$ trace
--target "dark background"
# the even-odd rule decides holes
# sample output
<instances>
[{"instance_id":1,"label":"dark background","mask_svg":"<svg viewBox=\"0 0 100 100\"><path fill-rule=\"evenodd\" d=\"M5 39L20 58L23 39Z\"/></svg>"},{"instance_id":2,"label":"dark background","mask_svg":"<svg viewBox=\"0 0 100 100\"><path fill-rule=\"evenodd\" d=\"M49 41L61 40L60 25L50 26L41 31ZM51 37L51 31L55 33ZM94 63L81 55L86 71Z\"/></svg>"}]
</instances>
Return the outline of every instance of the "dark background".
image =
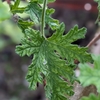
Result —
<instances>
[{"instance_id":1,"label":"dark background","mask_svg":"<svg viewBox=\"0 0 100 100\"><path fill-rule=\"evenodd\" d=\"M27 70L28 65L31 63L31 57L22 57L24 58L18 57L20 56L15 53L15 46L20 43L20 41L23 36L20 29L18 28L16 22L15 24L14 20L12 15L11 18L1 23L0 24L0 100L41 100L40 97L36 99L37 95L39 95L44 91L40 92L36 91L32 91L28 89L28 84L26 80L25 81L25 77ZM97 16L98 11L97 10L97 4L91 0L57 0L56 2L48 5L50 7L52 7L56 9L55 14L53 14L53 17L59 20L61 21L59 22L63 22L66 24L66 28L65 33L67 33L73 26L77 24L80 27L78 28L85 27L87 28L86 38L81 40L76 41L75 44L77 44L81 46L86 46L93 37L98 27L97 26L95 23ZM49 36L51 35L47 30L47 35Z\"/></svg>"}]
</instances>

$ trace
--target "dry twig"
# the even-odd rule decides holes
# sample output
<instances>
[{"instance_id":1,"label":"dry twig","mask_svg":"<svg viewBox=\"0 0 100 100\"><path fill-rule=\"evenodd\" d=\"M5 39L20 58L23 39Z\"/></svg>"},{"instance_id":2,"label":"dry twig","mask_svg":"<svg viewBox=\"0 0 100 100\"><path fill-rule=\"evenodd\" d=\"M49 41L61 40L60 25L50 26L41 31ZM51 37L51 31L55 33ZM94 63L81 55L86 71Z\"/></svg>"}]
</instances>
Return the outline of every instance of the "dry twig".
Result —
<instances>
[{"instance_id":1,"label":"dry twig","mask_svg":"<svg viewBox=\"0 0 100 100\"><path fill-rule=\"evenodd\" d=\"M100 34L97 35L97 36L92 39L86 47L88 47L88 48L92 46L94 43L100 39Z\"/></svg>"}]
</instances>

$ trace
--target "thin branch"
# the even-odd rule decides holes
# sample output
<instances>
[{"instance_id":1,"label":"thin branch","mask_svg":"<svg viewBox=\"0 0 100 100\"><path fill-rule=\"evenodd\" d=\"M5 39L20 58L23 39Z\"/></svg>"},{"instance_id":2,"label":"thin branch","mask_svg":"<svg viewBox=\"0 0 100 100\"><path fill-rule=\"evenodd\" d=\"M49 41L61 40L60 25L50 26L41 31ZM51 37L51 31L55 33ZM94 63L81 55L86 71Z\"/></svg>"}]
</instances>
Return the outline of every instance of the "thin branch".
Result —
<instances>
[{"instance_id":1,"label":"thin branch","mask_svg":"<svg viewBox=\"0 0 100 100\"><path fill-rule=\"evenodd\" d=\"M92 46L96 41L100 39L100 34L97 35L97 36L92 39L86 47L88 47L88 48Z\"/></svg>"},{"instance_id":2,"label":"thin branch","mask_svg":"<svg viewBox=\"0 0 100 100\"><path fill-rule=\"evenodd\" d=\"M42 14L41 27L41 32L43 37L46 38L45 35L44 31L45 25L45 16L46 10L47 0L44 0L43 7Z\"/></svg>"},{"instance_id":3,"label":"thin branch","mask_svg":"<svg viewBox=\"0 0 100 100\"><path fill-rule=\"evenodd\" d=\"M88 47L88 48L92 46L94 43L100 39L100 34L97 35L97 36L92 39L86 47ZM74 61L75 64L79 64L80 63L76 58Z\"/></svg>"}]
</instances>

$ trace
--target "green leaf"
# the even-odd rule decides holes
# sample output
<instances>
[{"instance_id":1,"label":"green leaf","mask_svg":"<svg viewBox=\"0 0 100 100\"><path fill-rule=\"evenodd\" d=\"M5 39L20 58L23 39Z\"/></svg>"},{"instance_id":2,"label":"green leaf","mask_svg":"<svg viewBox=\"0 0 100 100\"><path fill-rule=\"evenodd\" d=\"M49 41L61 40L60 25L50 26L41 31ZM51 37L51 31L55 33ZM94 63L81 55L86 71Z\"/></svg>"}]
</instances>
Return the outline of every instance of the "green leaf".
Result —
<instances>
[{"instance_id":1,"label":"green leaf","mask_svg":"<svg viewBox=\"0 0 100 100\"><path fill-rule=\"evenodd\" d=\"M21 0L16 0L14 4L15 5L10 5L10 11L15 14L16 13L23 13L24 12L26 7L19 7L20 1Z\"/></svg>"},{"instance_id":2,"label":"green leaf","mask_svg":"<svg viewBox=\"0 0 100 100\"><path fill-rule=\"evenodd\" d=\"M42 66L43 68L43 63L41 61L42 59L41 55L42 57L41 53L39 56L37 52L36 54L35 52L34 57L31 64L28 69L28 72L26 78L28 80L30 89L36 89L36 86L37 82L42 83L43 79L41 75L41 72L43 72Z\"/></svg>"},{"instance_id":3,"label":"green leaf","mask_svg":"<svg viewBox=\"0 0 100 100\"><path fill-rule=\"evenodd\" d=\"M99 2L99 0L94 0L95 2Z\"/></svg>"},{"instance_id":4,"label":"green leaf","mask_svg":"<svg viewBox=\"0 0 100 100\"><path fill-rule=\"evenodd\" d=\"M79 28L75 26L74 31L69 33L65 35L63 35L64 29L65 28L63 22L56 31L50 38L46 39L45 39L39 35L41 34L37 31L30 29L25 30L26 37L22 40L22 45L20 45L16 47L16 51L20 56L24 56L26 55L30 56L30 55L34 54L34 56L31 64L28 69L28 72L26 78L28 80L31 89L35 89L36 87L36 83L38 82L42 83L43 79L41 73L45 76L46 84L45 91L46 89L47 97L51 100L65 100L67 99L66 95L69 96L73 95L73 81L75 81L75 78L72 65L70 64L72 63L67 61L74 61L74 59L78 59L81 62L89 61L91 60L91 56L87 53L86 52L87 49L82 47L82 48L75 45L69 44L77 39L82 38L83 38L83 33L85 32L85 29L77 29ZM66 42L66 41L69 37L69 34L73 35L70 41L70 42ZM79 34L78 32L82 33L82 35L80 35ZM63 80L66 79L67 79L67 81ZM75 35L78 35L78 37ZM64 59L65 58L67 59Z\"/></svg>"},{"instance_id":5,"label":"green leaf","mask_svg":"<svg viewBox=\"0 0 100 100\"><path fill-rule=\"evenodd\" d=\"M93 0L98 3L98 17L96 21L96 23L99 23L100 25L99 21L100 23L100 0Z\"/></svg>"},{"instance_id":6,"label":"green leaf","mask_svg":"<svg viewBox=\"0 0 100 100\"><path fill-rule=\"evenodd\" d=\"M59 26L59 27L57 31L48 39L53 45L53 46L57 51L62 58L66 58L69 62L71 62L76 59L81 62L83 63L86 62L93 60L92 59L90 55L91 54L89 54L85 51L87 51L87 48L83 47L79 47L76 45L69 44L72 42L76 41L76 40L84 37L86 30L85 28L78 29L78 26L76 26L72 29L65 35L63 35L63 33L65 29L65 27L63 23Z\"/></svg>"},{"instance_id":7,"label":"green leaf","mask_svg":"<svg viewBox=\"0 0 100 100\"><path fill-rule=\"evenodd\" d=\"M23 33L25 33L25 30L32 26L33 26L33 22L29 21L25 21L21 19L18 20L18 25L22 30Z\"/></svg>"},{"instance_id":8,"label":"green leaf","mask_svg":"<svg viewBox=\"0 0 100 100\"><path fill-rule=\"evenodd\" d=\"M100 79L99 81L100 77L100 56L93 56L94 62L94 67L93 68L87 64L80 64L80 74L79 79L81 83L83 86L87 86L92 84L96 86L99 93L100 93Z\"/></svg>"},{"instance_id":9,"label":"green leaf","mask_svg":"<svg viewBox=\"0 0 100 100\"><path fill-rule=\"evenodd\" d=\"M55 2L55 0L48 0L48 4L49 3ZM45 0L38 0L38 2L43 4L43 1Z\"/></svg>"},{"instance_id":10,"label":"green leaf","mask_svg":"<svg viewBox=\"0 0 100 100\"><path fill-rule=\"evenodd\" d=\"M100 94L99 96L95 96L97 95L91 93L89 96L90 97L82 97L81 100L100 100Z\"/></svg>"},{"instance_id":11,"label":"green leaf","mask_svg":"<svg viewBox=\"0 0 100 100\"><path fill-rule=\"evenodd\" d=\"M87 31L87 29L83 27L84 28L78 29L78 26L76 25L71 29L70 30L67 34L63 39L68 43L70 43L74 42L79 39L81 38L85 38L85 35ZM67 39L66 40L66 38L67 38Z\"/></svg>"},{"instance_id":12,"label":"green leaf","mask_svg":"<svg viewBox=\"0 0 100 100\"><path fill-rule=\"evenodd\" d=\"M31 0L31 2L37 2L41 4L43 4L43 1L45 0ZM55 0L48 0L48 4L49 3L55 2Z\"/></svg>"},{"instance_id":13,"label":"green leaf","mask_svg":"<svg viewBox=\"0 0 100 100\"><path fill-rule=\"evenodd\" d=\"M10 18L10 15L11 17L9 10L8 12L8 8L1 2L1 0L0 1L0 21Z\"/></svg>"},{"instance_id":14,"label":"green leaf","mask_svg":"<svg viewBox=\"0 0 100 100\"><path fill-rule=\"evenodd\" d=\"M16 53L17 53L21 56L25 56L25 55L29 56L33 54L34 53L38 52L39 50L39 46L41 46L42 38L41 39L39 31L37 31L30 29L26 29L25 32L26 35L24 36L26 36L22 41L21 43L24 45L18 46L16 48Z\"/></svg>"},{"instance_id":15,"label":"green leaf","mask_svg":"<svg viewBox=\"0 0 100 100\"><path fill-rule=\"evenodd\" d=\"M100 0L93 0L98 3L98 10L100 11ZM98 13L100 14L100 12Z\"/></svg>"},{"instance_id":16,"label":"green leaf","mask_svg":"<svg viewBox=\"0 0 100 100\"><path fill-rule=\"evenodd\" d=\"M34 22L35 24L39 24L40 23L41 25L40 21L41 23L42 9L42 5L41 7L38 3L34 2L36 3L32 2L30 2L30 3L27 8L26 11L30 16L30 17ZM58 28L59 22L58 20L51 18L51 14L54 13L54 9L47 9L46 12L45 20L46 24L47 24L52 28L50 29L56 30L54 29Z\"/></svg>"},{"instance_id":17,"label":"green leaf","mask_svg":"<svg viewBox=\"0 0 100 100\"><path fill-rule=\"evenodd\" d=\"M57 31L51 36L53 37L48 38L51 40L56 43L56 42L60 41L58 42L64 44L62 43L67 44L74 42L79 39L82 38L84 38L86 33L86 28L82 27L84 28L78 29L78 26L76 25L71 29L70 30L66 35L63 35L65 29L65 25L62 23L59 27Z\"/></svg>"}]
</instances>

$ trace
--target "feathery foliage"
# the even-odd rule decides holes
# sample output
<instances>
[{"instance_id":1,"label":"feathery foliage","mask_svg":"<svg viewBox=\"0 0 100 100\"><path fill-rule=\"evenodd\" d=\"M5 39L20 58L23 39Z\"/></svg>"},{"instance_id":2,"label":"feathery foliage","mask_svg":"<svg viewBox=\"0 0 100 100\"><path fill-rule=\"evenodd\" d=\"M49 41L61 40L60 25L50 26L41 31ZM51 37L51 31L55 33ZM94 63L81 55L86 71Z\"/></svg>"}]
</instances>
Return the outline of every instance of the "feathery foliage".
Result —
<instances>
[{"instance_id":1,"label":"feathery foliage","mask_svg":"<svg viewBox=\"0 0 100 100\"><path fill-rule=\"evenodd\" d=\"M80 100L100 100L100 95L98 96L97 96L94 94L90 94L89 97L84 97Z\"/></svg>"},{"instance_id":2,"label":"feathery foliage","mask_svg":"<svg viewBox=\"0 0 100 100\"><path fill-rule=\"evenodd\" d=\"M81 73L79 77L79 79L81 83L83 86L87 86L92 84L96 86L99 93L100 93L100 56L92 56L94 61L94 67L93 68L87 64L80 64L80 73Z\"/></svg>"},{"instance_id":3,"label":"feathery foliage","mask_svg":"<svg viewBox=\"0 0 100 100\"><path fill-rule=\"evenodd\" d=\"M55 19L54 19L50 16L54 13L54 9L48 9L47 4L48 3L56 1L54 0L44 0L31 0L26 7L19 7L20 2L19 1L21 0L16 0L14 5L11 5L11 9L12 13L24 13L22 12L29 14L31 21L25 21L21 18L19 18L18 23L18 24L22 30L25 35L26 36L22 39L21 44L16 47L16 53L20 55L20 56L24 56L26 55L28 56L33 55L33 57L32 62L28 68L28 71L26 77L29 83L29 87L32 89L36 89L36 86L37 82L42 83L43 83L43 80L46 80L46 87L45 85L46 95L48 99L49 97L49 100L64 100L68 99L69 96L73 95L73 82L75 81L74 70L74 60L76 59L82 63L90 61L92 61L91 55L87 53L87 48L83 47L80 47L76 45L74 45L71 43L79 39L84 38L86 32L86 28L82 27L84 28L79 29L77 25L72 28L66 35L63 35L64 31L65 31L65 27L64 23L59 24L59 21ZM53 35L51 37L47 38L46 39L45 32L45 26L48 24L50 28L54 31L55 31ZM36 30L31 28L32 24L36 25L38 24L40 28L40 30ZM67 81L64 80L66 79Z\"/></svg>"},{"instance_id":4,"label":"feathery foliage","mask_svg":"<svg viewBox=\"0 0 100 100\"><path fill-rule=\"evenodd\" d=\"M96 23L99 23L100 21L100 0L93 0L98 3L98 17L96 21Z\"/></svg>"}]
</instances>

